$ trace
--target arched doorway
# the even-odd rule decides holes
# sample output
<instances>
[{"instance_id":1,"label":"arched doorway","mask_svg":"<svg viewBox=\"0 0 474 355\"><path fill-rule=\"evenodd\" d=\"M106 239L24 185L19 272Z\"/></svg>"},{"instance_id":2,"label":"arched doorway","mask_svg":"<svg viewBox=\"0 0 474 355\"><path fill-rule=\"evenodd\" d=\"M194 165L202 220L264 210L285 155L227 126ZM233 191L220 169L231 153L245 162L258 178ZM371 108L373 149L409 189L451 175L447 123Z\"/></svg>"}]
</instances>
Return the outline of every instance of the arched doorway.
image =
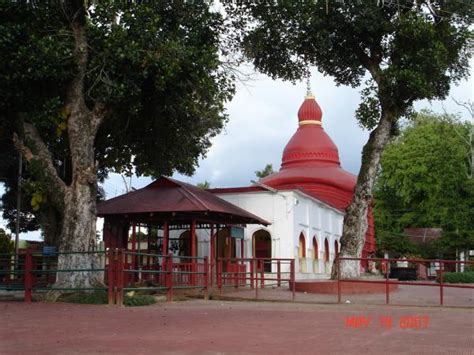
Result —
<instances>
[{"instance_id":1,"label":"arched doorway","mask_svg":"<svg viewBox=\"0 0 474 355\"><path fill-rule=\"evenodd\" d=\"M253 256L256 258L272 258L272 247L271 236L269 232L265 230L261 229L253 233L252 237L253 249ZM264 263L264 272L271 272L271 262L266 262L268 263Z\"/></svg>"},{"instance_id":2,"label":"arched doorway","mask_svg":"<svg viewBox=\"0 0 474 355\"><path fill-rule=\"evenodd\" d=\"M235 239L230 236L230 228L225 228L218 231L217 235L216 252L216 258L235 258Z\"/></svg>"},{"instance_id":3,"label":"arched doorway","mask_svg":"<svg viewBox=\"0 0 474 355\"><path fill-rule=\"evenodd\" d=\"M187 231L182 232L179 237L177 243L177 245L175 245L175 241L171 242L170 249L172 251L177 251L178 255L183 257L187 256L191 256L191 231L189 230L185 230ZM188 262L188 259L184 259L180 261L183 262Z\"/></svg>"},{"instance_id":4,"label":"arched doorway","mask_svg":"<svg viewBox=\"0 0 474 355\"><path fill-rule=\"evenodd\" d=\"M306 272L307 270L306 250L306 246L305 237L303 233L300 233L299 237L298 252L299 264L299 268L300 272Z\"/></svg>"},{"instance_id":5,"label":"arched doorway","mask_svg":"<svg viewBox=\"0 0 474 355\"><path fill-rule=\"evenodd\" d=\"M319 254L318 256L319 251L318 250L318 246L316 237L313 237L313 242L312 240L313 246L313 258L314 260L318 260L319 258Z\"/></svg>"},{"instance_id":6,"label":"arched doorway","mask_svg":"<svg viewBox=\"0 0 474 355\"><path fill-rule=\"evenodd\" d=\"M315 235L312 240L313 252L313 272L318 273L319 271L319 253L317 240Z\"/></svg>"},{"instance_id":7,"label":"arched doorway","mask_svg":"<svg viewBox=\"0 0 474 355\"><path fill-rule=\"evenodd\" d=\"M299 243L298 256L301 260L301 258L306 258L306 247L305 238L303 233L300 233L299 238Z\"/></svg>"},{"instance_id":8,"label":"arched doorway","mask_svg":"<svg viewBox=\"0 0 474 355\"><path fill-rule=\"evenodd\" d=\"M327 237L324 242L324 258L325 262L329 262L330 258L329 249L329 243L327 239Z\"/></svg>"}]
</instances>

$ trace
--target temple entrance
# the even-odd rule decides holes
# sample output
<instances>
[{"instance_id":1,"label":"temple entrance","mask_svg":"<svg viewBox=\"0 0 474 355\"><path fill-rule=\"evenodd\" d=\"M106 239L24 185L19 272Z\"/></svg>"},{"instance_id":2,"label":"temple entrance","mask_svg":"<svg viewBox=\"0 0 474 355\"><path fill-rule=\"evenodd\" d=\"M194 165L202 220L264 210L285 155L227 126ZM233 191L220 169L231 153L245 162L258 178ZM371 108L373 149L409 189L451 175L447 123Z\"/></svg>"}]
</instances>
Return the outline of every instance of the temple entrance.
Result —
<instances>
[{"instance_id":1,"label":"temple entrance","mask_svg":"<svg viewBox=\"0 0 474 355\"><path fill-rule=\"evenodd\" d=\"M253 256L256 258L272 258L272 252L271 237L270 233L262 229L261 229L253 233L252 239L253 243ZM264 263L264 272L271 272L271 263Z\"/></svg>"},{"instance_id":2,"label":"temple entrance","mask_svg":"<svg viewBox=\"0 0 474 355\"><path fill-rule=\"evenodd\" d=\"M315 235L312 240L313 248L313 272L318 273L319 271L319 253L317 240Z\"/></svg>"},{"instance_id":3,"label":"temple entrance","mask_svg":"<svg viewBox=\"0 0 474 355\"><path fill-rule=\"evenodd\" d=\"M299 238L298 246L298 250L299 268L300 272L305 272L307 271L306 258L306 244L305 237L303 233L300 233Z\"/></svg>"},{"instance_id":4,"label":"temple entrance","mask_svg":"<svg viewBox=\"0 0 474 355\"><path fill-rule=\"evenodd\" d=\"M236 247L235 238L231 237L229 228L225 228L218 231L217 237L216 250L217 250L216 257L219 258L236 258Z\"/></svg>"},{"instance_id":5,"label":"temple entrance","mask_svg":"<svg viewBox=\"0 0 474 355\"><path fill-rule=\"evenodd\" d=\"M325 239L324 244L324 258L325 262L329 262L330 258L329 244L327 239Z\"/></svg>"},{"instance_id":6,"label":"temple entrance","mask_svg":"<svg viewBox=\"0 0 474 355\"><path fill-rule=\"evenodd\" d=\"M187 230L182 233L179 237L178 242L178 255L181 256L191 256L191 231ZM181 260L181 262L188 262L185 260Z\"/></svg>"},{"instance_id":7,"label":"temple entrance","mask_svg":"<svg viewBox=\"0 0 474 355\"><path fill-rule=\"evenodd\" d=\"M324 242L324 258L325 272L328 273L329 273L331 269L330 262L329 263L330 259L329 243L327 239L327 237Z\"/></svg>"}]
</instances>

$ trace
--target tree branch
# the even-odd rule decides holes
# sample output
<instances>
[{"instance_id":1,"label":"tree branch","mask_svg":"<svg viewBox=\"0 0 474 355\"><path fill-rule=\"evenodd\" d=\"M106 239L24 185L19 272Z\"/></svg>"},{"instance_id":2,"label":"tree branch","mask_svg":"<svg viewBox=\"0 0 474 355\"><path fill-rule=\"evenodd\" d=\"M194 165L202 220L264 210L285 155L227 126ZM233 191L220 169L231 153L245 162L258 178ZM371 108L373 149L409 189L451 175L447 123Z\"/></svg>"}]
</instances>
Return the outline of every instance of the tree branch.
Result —
<instances>
[{"instance_id":1,"label":"tree branch","mask_svg":"<svg viewBox=\"0 0 474 355\"><path fill-rule=\"evenodd\" d=\"M25 122L23 125L25 139L32 142L32 147L28 146L20 139L16 133L14 135L14 144L18 151L20 151L25 159L30 163L36 160L41 166L48 182L49 188L52 192L52 196L57 200L59 206L63 204L64 202L62 197L66 191L67 187L63 180L58 175L53 163L53 158L49 150L40 136L36 128L32 124Z\"/></svg>"}]
</instances>

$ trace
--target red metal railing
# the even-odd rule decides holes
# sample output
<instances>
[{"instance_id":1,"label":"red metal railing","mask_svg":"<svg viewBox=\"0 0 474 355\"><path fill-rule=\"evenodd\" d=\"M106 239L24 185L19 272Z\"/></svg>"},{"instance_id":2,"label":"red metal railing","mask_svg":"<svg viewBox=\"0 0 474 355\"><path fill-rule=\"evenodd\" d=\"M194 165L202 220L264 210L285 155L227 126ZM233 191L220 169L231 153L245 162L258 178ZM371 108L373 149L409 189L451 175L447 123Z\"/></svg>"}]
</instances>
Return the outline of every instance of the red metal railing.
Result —
<instances>
[{"instance_id":1,"label":"red metal railing","mask_svg":"<svg viewBox=\"0 0 474 355\"><path fill-rule=\"evenodd\" d=\"M49 255L28 250L17 255L13 254L0 254L0 288L9 291L24 291L24 302L31 302L33 291L48 291L52 289L71 291L106 291L109 304L123 305L124 292L133 290L148 291L166 291L167 298L170 302L173 297L173 289L188 288L199 288L204 290L206 298L208 297L209 277L209 266L207 258L189 257L175 257L171 254L165 256L161 255L126 251L122 249L110 249L106 251L56 253ZM91 288L57 288L55 284L57 275L64 272L88 272L101 273L104 281L104 286ZM94 268L72 270L58 268L58 256L62 254L92 254L101 258L101 266Z\"/></svg>"},{"instance_id":2,"label":"red metal railing","mask_svg":"<svg viewBox=\"0 0 474 355\"><path fill-rule=\"evenodd\" d=\"M244 287L250 288L255 290L255 298L259 299L259 289L269 286L275 286L280 287L286 283L292 292L292 299L295 300L295 263L294 259L258 258L225 258L217 260L216 276L217 286L221 295L225 287L233 287L237 289Z\"/></svg>"},{"instance_id":3,"label":"red metal railing","mask_svg":"<svg viewBox=\"0 0 474 355\"><path fill-rule=\"evenodd\" d=\"M396 259L374 258L362 258L338 257L336 260L338 279L338 303L341 303L341 296L342 292L341 287L341 283L360 283L385 284L385 303L389 305L390 299L390 285L426 286L439 288L439 302L440 306L444 306L444 288L453 288L474 289L474 285L464 284L445 283L443 279L444 270L446 265L474 265L474 261L463 261L432 259ZM401 281L389 278L391 266L391 264L403 263L406 264L408 269L408 264L424 265L428 263L431 265L433 263L439 266L439 274L437 278L438 283L430 282L422 282L418 281L414 282ZM380 264L380 268L384 276L384 280L345 279L341 277L341 262L345 261L367 261L367 265L371 262L378 263Z\"/></svg>"}]
</instances>

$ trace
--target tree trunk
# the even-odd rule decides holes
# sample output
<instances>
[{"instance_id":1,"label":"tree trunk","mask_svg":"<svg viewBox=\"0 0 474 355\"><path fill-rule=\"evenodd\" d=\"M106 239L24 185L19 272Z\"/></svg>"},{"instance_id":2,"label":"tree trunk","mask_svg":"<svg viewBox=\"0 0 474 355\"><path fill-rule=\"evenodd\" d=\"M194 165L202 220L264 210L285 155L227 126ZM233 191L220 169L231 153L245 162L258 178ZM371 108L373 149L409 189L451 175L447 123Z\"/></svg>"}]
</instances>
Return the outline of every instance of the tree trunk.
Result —
<instances>
[{"instance_id":1,"label":"tree trunk","mask_svg":"<svg viewBox=\"0 0 474 355\"><path fill-rule=\"evenodd\" d=\"M367 220L367 215L370 204L372 200L372 191L375 181L381 154L390 137L394 116L391 112L382 112L381 118L377 127L371 133L368 141L363 149L361 170L360 170L352 201L346 210L341 241L340 257L352 257L359 258L361 257L368 225ZM360 276L360 261L341 261L340 266L341 278L354 278ZM332 269L332 279L337 278L338 269L335 262Z\"/></svg>"},{"instance_id":2,"label":"tree trunk","mask_svg":"<svg viewBox=\"0 0 474 355\"><path fill-rule=\"evenodd\" d=\"M102 107L98 104L92 111L87 107L84 97L84 81L88 60L88 47L85 24L85 11L83 5L77 9L71 8L73 15L72 29L74 34L75 46L74 54L77 65L78 71L69 88L66 107L70 115L67 121L67 127L72 167L72 181L64 193L64 218L62 231L60 255L57 268L71 271L58 273L56 288L91 288L95 285L103 283L103 272L94 272L90 270L100 268L100 259L97 254L96 239L96 210L97 188L97 171L94 156L94 143L97 130L104 117Z\"/></svg>"},{"instance_id":3,"label":"tree trunk","mask_svg":"<svg viewBox=\"0 0 474 355\"><path fill-rule=\"evenodd\" d=\"M99 284L103 283L103 272L94 272L90 270L100 268L99 258L95 251L97 250L96 239L96 187L92 184L75 181L68 189L65 195L65 207L60 252L66 254L60 254L58 262L58 269L67 270L72 270L67 272L59 272L57 278L55 288L91 288Z\"/></svg>"}]
</instances>

